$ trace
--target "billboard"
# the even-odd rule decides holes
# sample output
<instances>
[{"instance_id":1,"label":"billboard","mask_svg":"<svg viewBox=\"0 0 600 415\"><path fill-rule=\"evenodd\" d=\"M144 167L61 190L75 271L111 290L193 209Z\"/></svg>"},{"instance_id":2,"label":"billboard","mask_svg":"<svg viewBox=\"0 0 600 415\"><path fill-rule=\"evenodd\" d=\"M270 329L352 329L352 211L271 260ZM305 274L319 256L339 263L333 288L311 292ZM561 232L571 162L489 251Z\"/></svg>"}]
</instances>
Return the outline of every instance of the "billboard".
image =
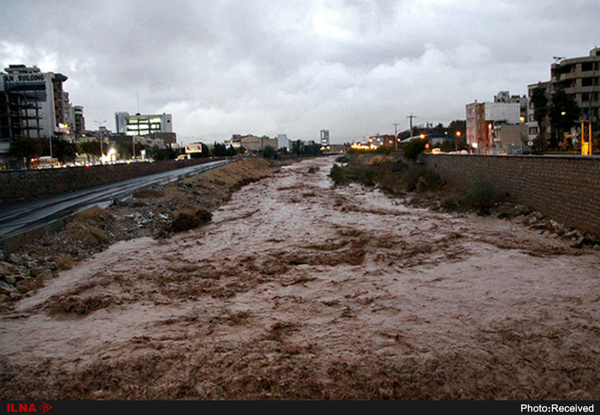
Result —
<instances>
[{"instance_id":1,"label":"billboard","mask_svg":"<svg viewBox=\"0 0 600 415\"><path fill-rule=\"evenodd\" d=\"M202 143L192 143L185 146L185 152L188 153L202 153Z\"/></svg>"}]
</instances>

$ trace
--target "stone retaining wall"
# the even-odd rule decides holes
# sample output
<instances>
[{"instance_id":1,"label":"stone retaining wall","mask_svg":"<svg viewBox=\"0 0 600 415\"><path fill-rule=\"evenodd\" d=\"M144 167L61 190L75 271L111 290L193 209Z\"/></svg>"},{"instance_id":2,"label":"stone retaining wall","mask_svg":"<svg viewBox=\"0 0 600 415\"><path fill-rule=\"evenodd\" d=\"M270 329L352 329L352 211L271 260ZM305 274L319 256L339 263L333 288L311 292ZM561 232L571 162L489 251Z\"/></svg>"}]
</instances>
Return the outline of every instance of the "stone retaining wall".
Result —
<instances>
[{"instance_id":1,"label":"stone retaining wall","mask_svg":"<svg viewBox=\"0 0 600 415\"><path fill-rule=\"evenodd\" d=\"M496 183L500 191L507 194L515 201L526 205L563 224L600 237L600 158L594 157L574 156L490 156L445 154L437 155L423 154L422 159L425 165L437 172L447 184L460 190L466 190L475 182L485 180Z\"/></svg>"}]
</instances>

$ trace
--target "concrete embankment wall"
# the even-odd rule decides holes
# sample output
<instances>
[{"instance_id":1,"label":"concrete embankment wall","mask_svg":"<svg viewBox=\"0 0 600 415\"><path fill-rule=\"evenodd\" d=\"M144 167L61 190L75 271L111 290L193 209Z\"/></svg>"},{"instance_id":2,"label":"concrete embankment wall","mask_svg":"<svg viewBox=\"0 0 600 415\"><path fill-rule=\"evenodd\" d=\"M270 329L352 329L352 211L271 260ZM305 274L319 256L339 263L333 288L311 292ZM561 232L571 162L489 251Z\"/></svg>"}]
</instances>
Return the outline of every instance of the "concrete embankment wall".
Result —
<instances>
[{"instance_id":1,"label":"concrete embankment wall","mask_svg":"<svg viewBox=\"0 0 600 415\"><path fill-rule=\"evenodd\" d=\"M563 224L600 237L600 158L577 156L568 157L558 156L489 156L441 154L443 155L423 155L422 159L425 165L437 172L447 184L460 190L466 190L474 183L482 180L491 181L497 184L499 191L507 194L515 201L526 205Z\"/></svg>"},{"instance_id":2,"label":"concrete embankment wall","mask_svg":"<svg viewBox=\"0 0 600 415\"><path fill-rule=\"evenodd\" d=\"M44 197L101 185L190 166L207 162L212 160L204 158L205 159L173 160L158 161L150 163L115 164L111 165L84 167L74 167L55 169L8 171L0 171L0 206L8 205Z\"/></svg>"}]
</instances>

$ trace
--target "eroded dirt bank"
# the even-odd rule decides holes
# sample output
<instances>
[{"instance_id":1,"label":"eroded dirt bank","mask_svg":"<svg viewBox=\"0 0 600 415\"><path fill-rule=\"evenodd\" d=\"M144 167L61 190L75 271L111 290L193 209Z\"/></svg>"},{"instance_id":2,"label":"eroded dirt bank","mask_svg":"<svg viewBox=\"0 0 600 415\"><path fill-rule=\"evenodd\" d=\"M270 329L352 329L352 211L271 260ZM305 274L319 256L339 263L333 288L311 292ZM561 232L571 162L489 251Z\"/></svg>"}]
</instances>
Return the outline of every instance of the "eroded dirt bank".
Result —
<instances>
[{"instance_id":1,"label":"eroded dirt bank","mask_svg":"<svg viewBox=\"0 0 600 415\"><path fill-rule=\"evenodd\" d=\"M377 192L354 185L334 189L327 175L334 159L318 159L287 166L271 177L244 187L214 214L210 224L166 239L141 238L120 242L65 271L0 318L0 399L549 399L594 399L600 395L600 290L600 252L587 248L571 248L566 241L541 234L514 222L472 215L443 213L408 207Z\"/></svg>"}]
</instances>

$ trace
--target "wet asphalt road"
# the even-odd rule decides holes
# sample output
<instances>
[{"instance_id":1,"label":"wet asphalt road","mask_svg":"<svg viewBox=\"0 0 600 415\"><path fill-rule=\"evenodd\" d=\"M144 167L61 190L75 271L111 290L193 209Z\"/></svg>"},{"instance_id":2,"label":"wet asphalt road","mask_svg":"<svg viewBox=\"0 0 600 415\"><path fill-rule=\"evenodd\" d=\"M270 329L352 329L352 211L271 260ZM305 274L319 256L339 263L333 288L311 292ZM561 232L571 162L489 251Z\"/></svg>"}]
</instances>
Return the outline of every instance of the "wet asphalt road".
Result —
<instances>
[{"instance_id":1,"label":"wet asphalt road","mask_svg":"<svg viewBox=\"0 0 600 415\"><path fill-rule=\"evenodd\" d=\"M220 166L230 161L221 160L131 179L109 184L53 196L37 200L0 208L0 241L50 224L93 206L109 206L113 201L127 199L137 190L157 184L165 184Z\"/></svg>"}]
</instances>

